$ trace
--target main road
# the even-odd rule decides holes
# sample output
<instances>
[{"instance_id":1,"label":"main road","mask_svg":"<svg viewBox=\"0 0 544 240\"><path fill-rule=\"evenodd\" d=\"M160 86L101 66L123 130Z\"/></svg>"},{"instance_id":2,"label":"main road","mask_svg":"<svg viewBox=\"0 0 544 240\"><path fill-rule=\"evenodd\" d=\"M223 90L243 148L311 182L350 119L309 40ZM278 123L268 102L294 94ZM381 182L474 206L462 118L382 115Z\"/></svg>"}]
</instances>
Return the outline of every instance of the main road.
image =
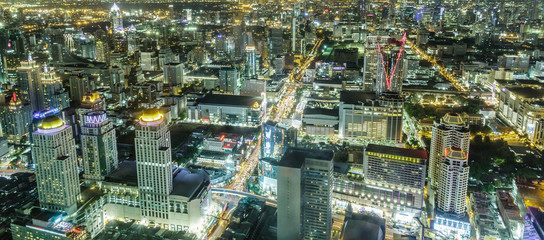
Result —
<instances>
[{"instance_id":1,"label":"main road","mask_svg":"<svg viewBox=\"0 0 544 240\"><path fill-rule=\"evenodd\" d=\"M315 59L315 55L324 39L318 39L307 57L301 67L292 71L283 87L282 91L281 99L277 105L277 111L270 119L278 122L292 114L292 110L296 103L296 90L300 85L300 81L305 73L306 70ZM260 137L258 137L254 145L254 149L250 156L242 163L238 172L234 177L232 183L224 188L229 189L236 191L244 192L246 188L246 183L252 173L258 165L260 153ZM214 229L214 231L208 235L210 240L220 237L228 224L226 219L219 219Z\"/></svg>"}]
</instances>

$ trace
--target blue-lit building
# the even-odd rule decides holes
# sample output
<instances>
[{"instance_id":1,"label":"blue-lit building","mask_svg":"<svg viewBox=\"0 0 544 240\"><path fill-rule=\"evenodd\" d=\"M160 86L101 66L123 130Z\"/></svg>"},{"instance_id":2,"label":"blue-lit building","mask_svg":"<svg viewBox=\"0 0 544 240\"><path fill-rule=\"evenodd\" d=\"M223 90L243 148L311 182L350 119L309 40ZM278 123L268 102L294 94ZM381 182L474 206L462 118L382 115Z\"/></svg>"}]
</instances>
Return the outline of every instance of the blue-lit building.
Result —
<instances>
[{"instance_id":1,"label":"blue-lit building","mask_svg":"<svg viewBox=\"0 0 544 240\"><path fill-rule=\"evenodd\" d=\"M259 182L260 190L264 193L272 195L276 195L277 191L277 164L281 159L287 148L291 146L296 146L297 136L297 130L289 126L281 123L270 121L268 121L262 125L261 138L261 159L259 162Z\"/></svg>"}]
</instances>

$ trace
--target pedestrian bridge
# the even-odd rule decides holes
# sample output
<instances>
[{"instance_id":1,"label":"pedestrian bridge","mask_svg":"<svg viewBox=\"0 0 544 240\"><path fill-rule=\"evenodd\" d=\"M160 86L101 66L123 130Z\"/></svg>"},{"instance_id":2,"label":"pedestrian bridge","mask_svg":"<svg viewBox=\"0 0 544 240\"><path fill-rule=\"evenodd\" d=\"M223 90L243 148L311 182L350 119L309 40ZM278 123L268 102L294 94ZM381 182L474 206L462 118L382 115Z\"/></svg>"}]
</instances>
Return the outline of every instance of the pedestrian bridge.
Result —
<instances>
[{"instance_id":1,"label":"pedestrian bridge","mask_svg":"<svg viewBox=\"0 0 544 240\"><path fill-rule=\"evenodd\" d=\"M261 196L253 194L246 192L228 189L220 188L212 188L211 191L212 193L223 194L234 195L242 197L251 197L263 200L268 204L275 206L277 206L277 201L273 199L271 199Z\"/></svg>"}]
</instances>

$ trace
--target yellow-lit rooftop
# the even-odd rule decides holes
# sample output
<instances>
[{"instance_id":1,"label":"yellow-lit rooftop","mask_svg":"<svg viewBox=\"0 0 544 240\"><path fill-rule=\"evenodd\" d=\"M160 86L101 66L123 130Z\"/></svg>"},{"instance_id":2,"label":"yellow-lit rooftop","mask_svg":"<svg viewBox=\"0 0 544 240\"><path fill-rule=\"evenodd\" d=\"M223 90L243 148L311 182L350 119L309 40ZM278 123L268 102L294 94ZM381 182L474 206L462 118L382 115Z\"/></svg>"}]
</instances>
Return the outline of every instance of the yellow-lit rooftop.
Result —
<instances>
[{"instance_id":1,"label":"yellow-lit rooftop","mask_svg":"<svg viewBox=\"0 0 544 240\"><path fill-rule=\"evenodd\" d=\"M65 124L63 120L56 116L49 116L42 120L38 127L42 129L53 129L61 127Z\"/></svg>"},{"instance_id":2,"label":"yellow-lit rooftop","mask_svg":"<svg viewBox=\"0 0 544 240\"><path fill-rule=\"evenodd\" d=\"M97 93L92 93L84 95L82 101L84 102L88 102L93 103L97 100L100 100L100 95Z\"/></svg>"},{"instance_id":3,"label":"yellow-lit rooftop","mask_svg":"<svg viewBox=\"0 0 544 240\"><path fill-rule=\"evenodd\" d=\"M149 109L145 111L144 112L140 117L139 120L140 120L144 122L152 122L160 120L165 116L158 110L156 109Z\"/></svg>"}]
</instances>

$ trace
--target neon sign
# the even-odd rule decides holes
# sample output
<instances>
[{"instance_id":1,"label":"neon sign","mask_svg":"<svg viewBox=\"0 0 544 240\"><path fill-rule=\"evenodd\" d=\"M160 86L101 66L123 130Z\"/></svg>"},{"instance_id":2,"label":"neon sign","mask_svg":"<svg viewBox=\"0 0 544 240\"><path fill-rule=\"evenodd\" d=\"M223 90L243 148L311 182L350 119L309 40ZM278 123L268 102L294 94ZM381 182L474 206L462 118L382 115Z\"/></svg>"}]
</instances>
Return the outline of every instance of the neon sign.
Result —
<instances>
[{"instance_id":1,"label":"neon sign","mask_svg":"<svg viewBox=\"0 0 544 240\"><path fill-rule=\"evenodd\" d=\"M48 116L51 116L60 113L60 110L57 108L50 108L45 110L37 112L36 111L33 115L33 118L36 119L42 119Z\"/></svg>"}]
</instances>

